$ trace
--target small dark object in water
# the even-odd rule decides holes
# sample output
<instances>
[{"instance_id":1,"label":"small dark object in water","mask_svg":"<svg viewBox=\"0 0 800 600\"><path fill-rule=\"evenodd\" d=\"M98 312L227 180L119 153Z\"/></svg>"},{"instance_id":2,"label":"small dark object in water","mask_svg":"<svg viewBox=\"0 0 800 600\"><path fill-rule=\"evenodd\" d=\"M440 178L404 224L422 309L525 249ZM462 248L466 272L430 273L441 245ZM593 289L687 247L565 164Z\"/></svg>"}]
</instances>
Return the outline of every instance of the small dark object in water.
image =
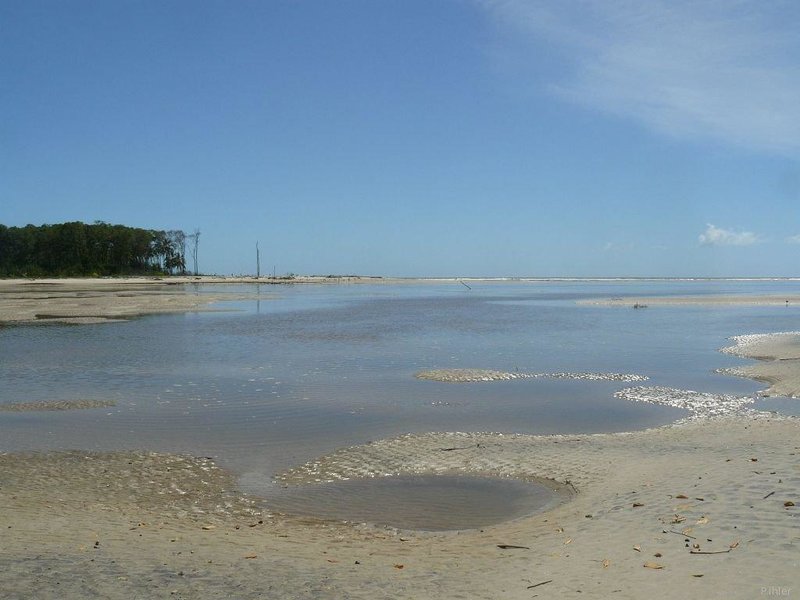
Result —
<instances>
[{"instance_id":1,"label":"small dark object in water","mask_svg":"<svg viewBox=\"0 0 800 600\"><path fill-rule=\"evenodd\" d=\"M645 304L641 304L637 302L633 306L634 309L642 309L647 308L647 305Z\"/></svg>"}]
</instances>

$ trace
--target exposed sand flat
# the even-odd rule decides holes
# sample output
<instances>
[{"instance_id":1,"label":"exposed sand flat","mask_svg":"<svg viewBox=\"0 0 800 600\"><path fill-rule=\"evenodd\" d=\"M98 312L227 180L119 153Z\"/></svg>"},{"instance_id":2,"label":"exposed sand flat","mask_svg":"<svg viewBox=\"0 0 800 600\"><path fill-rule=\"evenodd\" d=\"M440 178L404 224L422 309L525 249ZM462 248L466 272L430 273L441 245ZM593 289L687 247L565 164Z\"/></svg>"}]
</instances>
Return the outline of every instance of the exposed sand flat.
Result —
<instances>
[{"instance_id":1,"label":"exposed sand flat","mask_svg":"<svg viewBox=\"0 0 800 600\"><path fill-rule=\"evenodd\" d=\"M770 334L752 334L733 337L734 345L722 349L723 352L746 358L756 359L760 361L754 364L724 369L719 369L722 373L755 379L770 384L769 388L765 391L765 395L800 397L800 332L783 332Z\"/></svg>"},{"instance_id":2,"label":"exposed sand flat","mask_svg":"<svg viewBox=\"0 0 800 600\"><path fill-rule=\"evenodd\" d=\"M187 278L163 280L152 278L127 278L123 279L63 279L41 280L0 280L0 322L48 322L78 324L109 322L123 320L147 314L208 310L208 304L225 300L240 299L244 294L219 293L209 294L194 294Z\"/></svg>"},{"instance_id":3,"label":"exposed sand flat","mask_svg":"<svg viewBox=\"0 0 800 600\"><path fill-rule=\"evenodd\" d=\"M453 368L455 369L438 369L421 371L415 374L416 379L452 383L473 383L495 381L507 381L519 379L558 379L608 381L639 382L649 380L647 376L633 374L617 373L571 372L541 373L508 372L488 369Z\"/></svg>"},{"instance_id":4,"label":"exposed sand flat","mask_svg":"<svg viewBox=\"0 0 800 600\"><path fill-rule=\"evenodd\" d=\"M753 379L766 383L770 386L762 393L767 396L782 396L800 398L800 375L798 371L800 364L791 364L799 361L793 360L791 361L769 361L745 366L721 369L718 372L730 375Z\"/></svg>"},{"instance_id":5,"label":"exposed sand flat","mask_svg":"<svg viewBox=\"0 0 800 600\"><path fill-rule=\"evenodd\" d=\"M741 306L787 306L787 300L789 305L800 305L800 295L716 295L688 296L632 297L600 298L599 299L578 301L578 304L589 305L612 306L632 307L637 305L643 309L649 306L670 305L697 305L720 306L728 305Z\"/></svg>"},{"instance_id":6,"label":"exposed sand flat","mask_svg":"<svg viewBox=\"0 0 800 600\"><path fill-rule=\"evenodd\" d=\"M785 503L800 503L800 422L791 419L755 421L733 417L629 434L546 436L453 433L406 436L344 450L284 474L284 480L295 482L392 473L463 472L517 477L540 476L574 483L579 495L552 511L489 528L448 534L423 534L273 517L255 507L250 499L232 492L233 480L207 460L141 453L0 455L0 559L4 598L168 597L187 598L481 598L708 598L756 598L766 586L797 590L800 585L800 508ZM528 547L500 549L498 543Z\"/></svg>"},{"instance_id":7,"label":"exposed sand flat","mask_svg":"<svg viewBox=\"0 0 800 600\"><path fill-rule=\"evenodd\" d=\"M209 304L227 300L268 299L268 292L233 292L196 293L196 285L212 285L261 284L278 290L282 284L310 284L329 285L383 283L387 284L418 283L424 280L352 276L326 276L268 277L177 276L169 277L81 278L0 279L0 322L41 322L71 324L103 323L124 320L148 314L186 312L208 310Z\"/></svg>"},{"instance_id":8,"label":"exposed sand flat","mask_svg":"<svg viewBox=\"0 0 800 600\"><path fill-rule=\"evenodd\" d=\"M749 334L730 337L734 345L722 348L721 352L747 358L763 360L789 360L800 359L800 333L795 331L760 334Z\"/></svg>"},{"instance_id":9,"label":"exposed sand flat","mask_svg":"<svg viewBox=\"0 0 800 600\"><path fill-rule=\"evenodd\" d=\"M717 394L657 386L638 386L623 389L614 393L615 397L635 402L643 402L684 409L690 413L686 420L707 419L711 417L732 416L749 416L753 418L760 418L766 414L748 408L754 402L755 398L748 396L737 396L729 394Z\"/></svg>"},{"instance_id":10,"label":"exposed sand flat","mask_svg":"<svg viewBox=\"0 0 800 600\"><path fill-rule=\"evenodd\" d=\"M59 411L109 407L117 405L114 401L94 400L56 400L54 401L46 401L15 403L5 404L0 402L0 411L13 412L52 411Z\"/></svg>"}]
</instances>

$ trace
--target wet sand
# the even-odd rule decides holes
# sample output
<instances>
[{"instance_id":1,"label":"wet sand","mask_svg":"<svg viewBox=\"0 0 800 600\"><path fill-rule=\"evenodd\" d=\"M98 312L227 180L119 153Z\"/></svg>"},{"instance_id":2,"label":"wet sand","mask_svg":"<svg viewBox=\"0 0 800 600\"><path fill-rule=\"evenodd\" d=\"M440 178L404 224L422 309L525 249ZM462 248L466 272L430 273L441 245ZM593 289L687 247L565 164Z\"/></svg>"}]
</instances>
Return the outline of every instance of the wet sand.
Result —
<instances>
[{"instance_id":1,"label":"wet sand","mask_svg":"<svg viewBox=\"0 0 800 600\"><path fill-rule=\"evenodd\" d=\"M40 322L79 324L110 322L128 319L147 314L185 312L208 309L209 304L227 299L236 299L233 294L193 294L177 281L151 278L129 278L125 279L64 279L42 280L0 280L0 323L25 323Z\"/></svg>"},{"instance_id":2,"label":"wet sand","mask_svg":"<svg viewBox=\"0 0 800 600\"><path fill-rule=\"evenodd\" d=\"M634 374L616 373L570 372L542 373L508 372L489 369L451 368L420 371L415 374L415 379L451 383L472 383L498 381L507 381L519 379L557 379L607 381L638 382L649 380L647 376Z\"/></svg>"},{"instance_id":3,"label":"wet sand","mask_svg":"<svg viewBox=\"0 0 800 600\"><path fill-rule=\"evenodd\" d=\"M255 299L257 294L221 292L196 294L194 286L216 284L222 285L249 284L274 285L274 294L278 294L282 284L308 284L329 285L379 283L394 284L402 280L358 276L338 277L304 276L291 278L267 277L176 276L163 278L155 277L31 279L0 279L0 323L43 323L84 324L113 322L150 314L207 311L210 304L228 300L242 300ZM258 299L269 300L268 294L260 293Z\"/></svg>"},{"instance_id":4,"label":"wet sand","mask_svg":"<svg viewBox=\"0 0 800 600\"><path fill-rule=\"evenodd\" d=\"M764 395L800 397L800 332L784 332L778 334L737 336L732 338L735 344L721 351L745 358L758 359L758 363L721 370L721 372L737 376L750 378L770 384Z\"/></svg>"},{"instance_id":5,"label":"wet sand","mask_svg":"<svg viewBox=\"0 0 800 600\"><path fill-rule=\"evenodd\" d=\"M500 598L562 597L577 598L707 597L712 598L757 598L765 586L798 589L800 582L800 524L800 497L800 426L796 420L754 420L735 417L629 434L546 436L453 433L406 436L343 450L283 474L286 482L406 473L451 472L517 477L538 476L574 484L576 498L548 512L479 530L442 534L428 534L279 517L235 491L235 482L208 460L142 453L67 453L0 455L0 524L4 598Z\"/></svg>"},{"instance_id":6,"label":"wet sand","mask_svg":"<svg viewBox=\"0 0 800 600\"><path fill-rule=\"evenodd\" d=\"M587 305L631 307L646 308L650 306L676 305L717 306L781 306L794 305L800 305L800 295L792 294L790 295L719 295L639 297L601 298L600 299L579 301L578 304Z\"/></svg>"},{"instance_id":7,"label":"wet sand","mask_svg":"<svg viewBox=\"0 0 800 600\"><path fill-rule=\"evenodd\" d=\"M0 562L3 598L486 598L748 598L798 594L800 585L800 419L736 412L685 421L679 425L633 433L554 436L506 435L494 433L434 433L402 436L338 451L282 473L277 479L288 486L337 479L441 473L548 479L575 487L575 498L547 512L477 530L443 533L422 533L281 516L236 490L236 481L208 459L141 452L0 454ZM736 344L741 356L758 356L764 365L786 365L774 384L797 382L796 339L773 336Z\"/></svg>"},{"instance_id":8,"label":"wet sand","mask_svg":"<svg viewBox=\"0 0 800 600\"><path fill-rule=\"evenodd\" d=\"M61 411L111 407L116 405L115 401L95 400L54 400L52 401L20 402L18 403L0 403L0 411L11 412Z\"/></svg>"}]
</instances>

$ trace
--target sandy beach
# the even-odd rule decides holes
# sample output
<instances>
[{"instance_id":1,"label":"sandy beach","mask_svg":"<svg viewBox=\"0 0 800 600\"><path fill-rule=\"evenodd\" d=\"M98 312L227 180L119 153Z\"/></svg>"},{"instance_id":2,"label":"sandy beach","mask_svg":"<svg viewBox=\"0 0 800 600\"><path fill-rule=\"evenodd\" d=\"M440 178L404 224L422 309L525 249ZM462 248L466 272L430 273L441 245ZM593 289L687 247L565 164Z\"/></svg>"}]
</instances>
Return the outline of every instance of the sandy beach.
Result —
<instances>
[{"instance_id":1,"label":"sandy beach","mask_svg":"<svg viewBox=\"0 0 800 600\"><path fill-rule=\"evenodd\" d=\"M549 512L485 529L445 534L426 534L274 516L249 498L236 494L233 480L205 459L136 453L95 454L80 452L0 456L3 590L6 598L164 597L197 598L399 598L661 597L759 598L763 588L798 589L800 526L797 505L800 501L800 427L796 421L732 419L626 434L578 436L506 436L495 434L435 434L402 437L344 451L322 459L317 474L333 477L402 472L469 472L521 477L531 474L571 482L578 492L574 499ZM286 480L306 481L310 471L301 467L285 474ZM459 452L442 452L443 446L471 446Z\"/></svg>"},{"instance_id":2,"label":"sandy beach","mask_svg":"<svg viewBox=\"0 0 800 600\"><path fill-rule=\"evenodd\" d=\"M340 450L280 473L277 479L287 485L302 485L318 480L434 473L463 473L525 479L546 478L574 487L575 497L549 511L480 530L442 533L425 533L276 515L258 499L237 492L235 479L207 458L138 452L91 453L81 451L0 455L0 561L2 598L486 598L757 598L800 595L800 420L771 414L733 411L720 417L699 418L671 426L631 433L541 436L467 432L406 435ZM62 290L73 296L12 299L22 291L0 288L0 321L31 321L42 311L39 300L84 316L114 318L167 310L197 310L209 303L158 282L144 283L133 299L104 281L87 300L97 304L86 309L78 290ZM760 361L735 373L769 382L771 395L799 389L800 333L735 338L729 352ZM24 294L42 294L29 287Z\"/></svg>"}]
</instances>

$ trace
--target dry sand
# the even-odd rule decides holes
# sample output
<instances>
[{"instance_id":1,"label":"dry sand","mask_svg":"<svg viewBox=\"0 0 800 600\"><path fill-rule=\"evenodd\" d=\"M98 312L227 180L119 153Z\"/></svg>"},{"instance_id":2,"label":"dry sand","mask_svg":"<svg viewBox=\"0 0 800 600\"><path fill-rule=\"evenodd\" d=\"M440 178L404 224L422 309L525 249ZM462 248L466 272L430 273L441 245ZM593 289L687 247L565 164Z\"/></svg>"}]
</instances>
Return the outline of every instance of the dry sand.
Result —
<instances>
[{"instance_id":1,"label":"dry sand","mask_svg":"<svg viewBox=\"0 0 800 600\"><path fill-rule=\"evenodd\" d=\"M237 493L234 479L207 459L137 452L0 454L0 598L423 598L758 598L800 595L800 419L734 415L694 420L677 426L624 434L538 436L467 433L436 433L402 436L340 451L282 473L281 481L297 486L311 481L418 473L468 473L521 478L544 477L576 486L574 499L548 512L479 530L440 534L409 532L273 515L255 499ZM786 338L773 347L751 345L753 355L778 359L796 349Z\"/></svg>"}]
</instances>

